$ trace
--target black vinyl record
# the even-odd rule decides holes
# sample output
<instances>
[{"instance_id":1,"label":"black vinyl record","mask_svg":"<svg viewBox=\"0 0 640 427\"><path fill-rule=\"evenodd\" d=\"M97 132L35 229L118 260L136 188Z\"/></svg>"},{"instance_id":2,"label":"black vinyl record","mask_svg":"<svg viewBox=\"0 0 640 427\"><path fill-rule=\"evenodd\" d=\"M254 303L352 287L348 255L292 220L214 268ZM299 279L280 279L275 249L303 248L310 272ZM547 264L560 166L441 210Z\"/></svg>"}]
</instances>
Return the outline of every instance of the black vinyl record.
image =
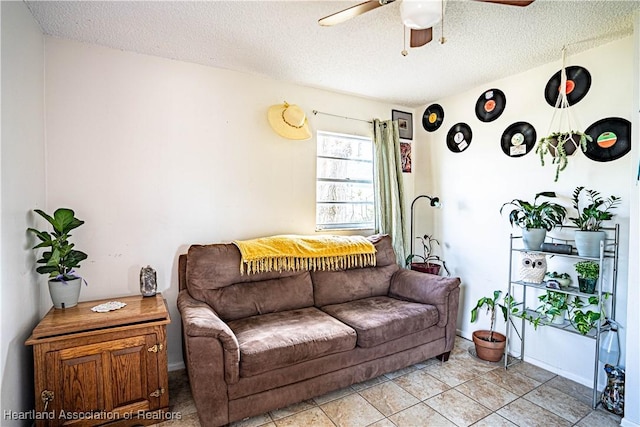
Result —
<instances>
[{"instance_id":1,"label":"black vinyl record","mask_svg":"<svg viewBox=\"0 0 640 427\"><path fill-rule=\"evenodd\" d=\"M484 122L490 122L495 120L503 113L506 103L506 98L503 92L498 89L491 89L484 92L477 100L475 108L476 115L478 119Z\"/></svg>"},{"instance_id":2,"label":"black vinyl record","mask_svg":"<svg viewBox=\"0 0 640 427\"><path fill-rule=\"evenodd\" d=\"M568 66L566 70L567 79L566 86L567 101L570 106L575 104L584 98L590 89L591 83L591 76L589 72L586 68L579 66ZM560 93L561 79L561 69L550 78L545 88L545 99L550 106L555 107L558 98Z\"/></svg>"},{"instance_id":3,"label":"black vinyl record","mask_svg":"<svg viewBox=\"0 0 640 427\"><path fill-rule=\"evenodd\" d=\"M537 136L535 129L532 125L526 122L516 122L507 127L503 133L501 140L501 148L506 155L510 157L520 157L529 153L535 145Z\"/></svg>"},{"instance_id":4,"label":"black vinyl record","mask_svg":"<svg viewBox=\"0 0 640 427\"><path fill-rule=\"evenodd\" d=\"M600 162L606 162L616 160L630 152L631 148L631 124L628 120L617 117L611 117L597 121L587 128L585 133L592 137L592 142L587 141L587 149L584 154L592 160Z\"/></svg>"},{"instance_id":5,"label":"black vinyl record","mask_svg":"<svg viewBox=\"0 0 640 427\"><path fill-rule=\"evenodd\" d=\"M458 123L451 127L447 135L447 140L446 138L447 146L451 152L457 153L461 152L467 149L471 142L472 136L472 132L470 127L465 123Z\"/></svg>"},{"instance_id":6,"label":"black vinyl record","mask_svg":"<svg viewBox=\"0 0 640 427\"><path fill-rule=\"evenodd\" d=\"M422 122L424 129L429 132L432 132L436 130L442 125L444 117L444 112L442 107L438 104L432 104L423 112Z\"/></svg>"}]
</instances>

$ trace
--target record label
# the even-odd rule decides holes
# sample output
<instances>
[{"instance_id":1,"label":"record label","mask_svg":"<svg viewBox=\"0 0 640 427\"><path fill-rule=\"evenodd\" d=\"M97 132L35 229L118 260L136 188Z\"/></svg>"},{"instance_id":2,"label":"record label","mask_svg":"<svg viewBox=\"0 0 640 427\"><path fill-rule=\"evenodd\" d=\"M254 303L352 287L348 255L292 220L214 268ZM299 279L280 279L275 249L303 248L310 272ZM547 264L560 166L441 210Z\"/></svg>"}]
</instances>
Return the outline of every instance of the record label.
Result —
<instances>
[{"instance_id":1,"label":"record label","mask_svg":"<svg viewBox=\"0 0 640 427\"><path fill-rule=\"evenodd\" d=\"M483 93L477 100L475 108L476 115L478 119L484 122L490 122L497 119L503 112L506 104L506 98L503 92L498 89L490 89Z\"/></svg>"},{"instance_id":2,"label":"record label","mask_svg":"<svg viewBox=\"0 0 640 427\"><path fill-rule=\"evenodd\" d=\"M622 157L631 151L631 124L628 120L617 117L611 117L599 120L587 128L585 132L594 140L587 142L587 148L584 154L592 160L600 162L606 162L616 160Z\"/></svg>"},{"instance_id":3,"label":"record label","mask_svg":"<svg viewBox=\"0 0 640 427\"><path fill-rule=\"evenodd\" d=\"M457 123L456 125L452 126L447 135L447 146L449 150L455 153L461 152L467 149L471 142L472 135L471 128L465 123Z\"/></svg>"},{"instance_id":4,"label":"record label","mask_svg":"<svg viewBox=\"0 0 640 427\"><path fill-rule=\"evenodd\" d=\"M507 127L503 133L501 140L501 148L506 155L510 157L520 157L525 155L531 151L535 145L537 136L535 129L532 125L526 122L516 122Z\"/></svg>"},{"instance_id":5,"label":"record label","mask_svg":"<svg viewBox=\"0 0 640 427\"><path fill-rule=\"evenodd\" d=\"M565 92L567 97L567 101L570 106L575 104L584 98L590 89L591 81L591 76L589 72L586 68L579 66L570 66L565 68L567 79L565 86ZM545 99L550 106L555 107L561 92L561 70L553 75L549 80L545 88Z\"/></svg>"},{"instance_id":6,"label":"record label","mask_svg":"<svg viewBox=\"0 0 640 427\"><path fill-rule=\"evenodd\" d=\"M613 146L617 141L617 136L612 132L606 132L602 134L597 138L597 143L599 147L605 148L609 148Z\"/></svg>"},{"instance_id":7,"label":"record label","mask_svg":"<svg viewBox=\"0 0 640 427\"><path fill-rule=\"evenodd\" d=\"M433 104L429 106L424 110L422 121L424 129L429 132L433 132L439 128L442 125L444 117L444 111L442 107L438 104Z\"/></svg>"}]
</instances>

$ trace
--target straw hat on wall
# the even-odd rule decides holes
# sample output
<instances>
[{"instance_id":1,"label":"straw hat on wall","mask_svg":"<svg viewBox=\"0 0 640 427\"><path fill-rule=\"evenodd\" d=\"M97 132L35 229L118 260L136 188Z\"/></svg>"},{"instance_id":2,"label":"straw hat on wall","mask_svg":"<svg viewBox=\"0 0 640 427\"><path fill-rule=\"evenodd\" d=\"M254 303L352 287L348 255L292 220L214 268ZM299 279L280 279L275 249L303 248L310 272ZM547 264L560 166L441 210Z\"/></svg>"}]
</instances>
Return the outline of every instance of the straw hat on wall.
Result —
<instances>
[{"instance_id":1,"label":"straw hat on wall","mask_svg":"<svg viewBox=\"0 0 640 427\"><path fill-rule=\"evenodd\" d=\"M271 106L268 111L268 119L271 126L275 132L285 138L295 140L305 140L311 138L311 134L304 111L296 105L289 105L285 100L284 104L280 104Z\"/></svg>"}]
</instances>

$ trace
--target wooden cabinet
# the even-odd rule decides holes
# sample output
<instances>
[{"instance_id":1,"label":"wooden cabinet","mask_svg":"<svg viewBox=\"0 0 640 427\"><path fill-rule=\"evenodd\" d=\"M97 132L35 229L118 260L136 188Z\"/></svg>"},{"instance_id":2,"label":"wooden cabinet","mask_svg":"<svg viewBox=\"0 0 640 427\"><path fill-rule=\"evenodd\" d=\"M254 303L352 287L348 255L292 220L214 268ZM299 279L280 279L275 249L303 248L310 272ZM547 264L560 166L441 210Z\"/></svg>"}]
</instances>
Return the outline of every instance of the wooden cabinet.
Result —
<instances>
[{"instance_id":1,"label":"wooden cabinet","mask_svg":"<svg viewBox=\"0 0 640 427\"><path fill-rule=\"evenodd\" d=\"M128 304L120 309L104 313L93 312L90 308L110 300L83 302L72 308L61 310L51 309L34 330L26 345L33 345L35 374L36 426L51 426L74 425L90 426L114 423L121 426L154 424L163 421L169 405L166 347L166 325L171 321L162 295L144 298L140 296L111 299Z\"/></svg>"}]
</instances>

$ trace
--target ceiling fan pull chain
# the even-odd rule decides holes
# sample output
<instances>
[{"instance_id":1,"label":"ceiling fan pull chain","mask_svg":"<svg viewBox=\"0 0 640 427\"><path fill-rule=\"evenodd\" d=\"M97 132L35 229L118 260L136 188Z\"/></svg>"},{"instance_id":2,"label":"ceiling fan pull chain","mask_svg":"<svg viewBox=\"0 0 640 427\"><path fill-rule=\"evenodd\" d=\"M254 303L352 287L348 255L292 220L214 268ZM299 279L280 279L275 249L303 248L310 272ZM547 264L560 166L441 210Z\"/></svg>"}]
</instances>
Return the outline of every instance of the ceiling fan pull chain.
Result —
<instances>
[{"instance_id":1,"label":"ceiling fan pull chain","mask_svg":"<svg viewBox=\"0 0 640 427\"><path fill-rule=\"evenodd\" d=\"M406 49L406 36L407 28L403 25L402 24L403 32L403 49L401 52L402 56L406 56L405 57L408 55L408 51Z\"/></svg>"}]
</instances>

